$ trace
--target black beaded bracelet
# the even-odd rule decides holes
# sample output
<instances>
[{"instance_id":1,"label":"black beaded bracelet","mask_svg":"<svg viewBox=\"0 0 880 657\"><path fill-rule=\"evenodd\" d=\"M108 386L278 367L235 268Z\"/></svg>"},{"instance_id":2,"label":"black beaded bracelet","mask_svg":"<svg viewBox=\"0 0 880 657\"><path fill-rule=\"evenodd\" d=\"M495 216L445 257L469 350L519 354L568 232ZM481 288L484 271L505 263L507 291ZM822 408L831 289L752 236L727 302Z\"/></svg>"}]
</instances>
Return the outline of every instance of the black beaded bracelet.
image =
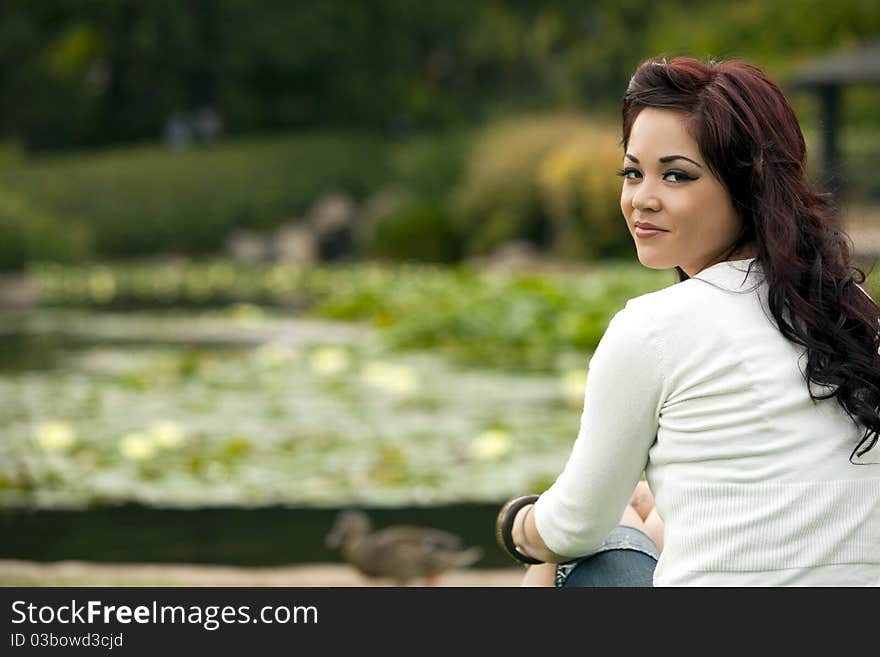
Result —
<instances>
[{"instance_id":1,"label":"black beaded bracelet","mask_svg":"<svg viewBox=\"0 0 880 657\"><path fill-rule=\"evenodd\" d=\"M525 495L509 501L500 509L496 522L496 539L500 547L514 559L520 562L530 564L540 564L544 562L524 554L517 550L512 536L513 526L517 513L525 506L535 503L539 497L538 495Z\"/></svg>"}]
</instances>

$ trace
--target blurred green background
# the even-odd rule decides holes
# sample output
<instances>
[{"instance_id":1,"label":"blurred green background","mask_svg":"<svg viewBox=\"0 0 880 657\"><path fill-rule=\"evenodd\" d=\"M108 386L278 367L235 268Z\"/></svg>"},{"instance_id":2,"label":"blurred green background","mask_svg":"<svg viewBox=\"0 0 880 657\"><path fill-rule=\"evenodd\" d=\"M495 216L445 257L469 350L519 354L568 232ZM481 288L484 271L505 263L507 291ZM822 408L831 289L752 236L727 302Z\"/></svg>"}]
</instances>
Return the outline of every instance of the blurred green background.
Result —
<instances>
[{"instance_id":1,"label":"blurred green background","mask_svg":"<svg viewBox=\"0 0 880 657\"><path fill-rule=\"evenodd\" d=\"M493 2L161 0L6 0L0 8L0 498L5 509L98 508L124 503L179 507L284 505L385 506L496 501L549 486L560 469L577 432L587 363L610 318L629 298L671 284L673 275L639 267L619 209L619 100L638 62L656 54L751 60L783 84L816 58L878 39L880 11L873 0L669 1L558 0ZM861 263L871 270L876 249L869 229L880 222L880 186L871 166L880 154L880 86L854 85L844 92L840 140L846 184L843 219L866 229L853 237ZM810 93L789 91L812 152L821 138L817 101ZM822 162L810 157L811 175L823 180Z\"/></svg>"},{"instance_id":2,"label":"blurred green background","mask_svg":"<svg viewBox=\"0 0 880 657\"><path fill-rule=\"evenodd\" d=\"M34 258L73 262L171 254L193 257L220 253L231 235L254 232L268 238L281 228L301 226L321 199L335 193L359 220L346 252L356 256L452 263L487 252L512 239L523 239L557 257L584 259L630 257L628 236L617 216L617 181L607 173L618 163L619 102L633 69L643 58L659 54L749 59L782 82L812 58L861 44L880 33L880 11L871 0L820 0L661 2L651 6L630 1L463 2L376 0L366 2L197 0L31 2L11 0L0 7L0 174L0 268L21 269ZM878 152L878 87L863 85L847 89L843 106L842 146L851 200L858 205L878 203L880 188L869 164ZM817 102L809 93L790 94L812 146L817 140Z\"/></svg>"}]
</instances>

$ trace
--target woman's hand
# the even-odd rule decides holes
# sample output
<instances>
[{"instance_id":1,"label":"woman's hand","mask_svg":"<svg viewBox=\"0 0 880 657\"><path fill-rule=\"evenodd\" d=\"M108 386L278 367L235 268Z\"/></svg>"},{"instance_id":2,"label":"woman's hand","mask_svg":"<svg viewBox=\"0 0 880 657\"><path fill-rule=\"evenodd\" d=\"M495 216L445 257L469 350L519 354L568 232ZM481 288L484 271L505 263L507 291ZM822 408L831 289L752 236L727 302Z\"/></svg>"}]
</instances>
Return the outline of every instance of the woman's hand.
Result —
<instances>
[{"instance_id":1,"label":"woman's hand","mask_svg":"<svg viewBox=\"0 0 880 657\"><path fill-rule=\"evenodd\" d=\"M647 519L649 515L654 508L654 497L646 481L639 481L636 486L630 499L629 504L638 514L643 521Z\"/></svg>"},{"instance_id":2,"label":"woman's hand","mask_svg":"<svg viewBox=\"0 0 880 657\"><path fill-rule=\"evenodd\" d=\"M662 552L664 541L664 524L657 511L652 493L646 481L640 481L636 486L630 499L629 506L637 514L641 521L639 522L625 512L621 520L621 524L633 526L647 534L657 546L658 550Z\"/></svg>"},{"instance_id":3,"label":"woman's hand","mask_svg":"<svg viewBox=\"0 0 880 657\"><path fill-rule=\"evenodd\" d=\"M644 532L653 540L661 553L663 548L664 524L655 507L654 497L646 481L639 481L635 487L628 504L618 524L630 526ZM573 558L554 553L545 544L535 526L533 510L534 505L530 504L519 510L514 520L511 535L520 552L549 563L563 563Z\"/></svg>"}]
</instances>

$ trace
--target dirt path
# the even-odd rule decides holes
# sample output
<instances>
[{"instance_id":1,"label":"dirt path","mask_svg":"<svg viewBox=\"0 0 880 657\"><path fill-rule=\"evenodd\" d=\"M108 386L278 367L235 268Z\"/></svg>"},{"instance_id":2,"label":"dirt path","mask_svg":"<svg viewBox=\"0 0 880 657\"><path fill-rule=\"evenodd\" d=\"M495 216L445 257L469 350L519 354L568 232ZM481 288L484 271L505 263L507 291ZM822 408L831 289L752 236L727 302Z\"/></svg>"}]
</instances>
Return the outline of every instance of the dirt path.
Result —
<instances>
[{"instance_id":1,"label":"dirt path","mask_svg":"<svg viewBox=\"0 0 880 657\"><path fill-rule=\"evenodd\" d=\"M187 587L210 586L356 587L389 585L390 582L370 580L360 575L349 566L340 564L320 564L267 568L253 568L176 564L101 564L77 561L46 563L0 559L0 586L182 586ZM492 587L519 586L524 570L514 567L507 569L466 569L448 572L439 579L438 586L451 587Z\"/></svg>"}]
</instances>

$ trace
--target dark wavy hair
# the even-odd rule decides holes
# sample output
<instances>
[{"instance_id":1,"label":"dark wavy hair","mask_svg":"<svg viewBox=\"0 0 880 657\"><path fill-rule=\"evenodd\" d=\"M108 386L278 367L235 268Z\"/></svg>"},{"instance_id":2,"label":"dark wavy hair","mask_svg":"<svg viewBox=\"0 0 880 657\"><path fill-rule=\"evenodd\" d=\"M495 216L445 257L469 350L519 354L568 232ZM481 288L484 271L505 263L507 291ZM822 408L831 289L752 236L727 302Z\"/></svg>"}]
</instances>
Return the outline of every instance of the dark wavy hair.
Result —
<instances>
[{"instance_id":1,"label":"dark wavy hair","mask_svg":"<svg viewBox=\"0 0 880 657\"><path fill-rule=\"evenodd\" d=\"M769 308L781 333L791 341L806 348L805 378L812 400L836 398L851 419L866 429L850 456L862 456L877 444L880 426L880 308L858 285L866 279L863 271L851 264L852 250L848 236L838 227L831 198L814 190L806 174L806 145L794 112L779 86L757 67L741 61L705 62L690 58L644 60L633 75L623 99L623 145L626 149L633 122L643 107L664 108L682 111L688 128L713 174L725 185L742 222L742 231L724 259L735 253L744 245L753 243L769 287ZM684 271L677 267L679 281L688 278ZM822 393L814 391L813 385L829 387Z\"/></svg>"}]
</instances>

